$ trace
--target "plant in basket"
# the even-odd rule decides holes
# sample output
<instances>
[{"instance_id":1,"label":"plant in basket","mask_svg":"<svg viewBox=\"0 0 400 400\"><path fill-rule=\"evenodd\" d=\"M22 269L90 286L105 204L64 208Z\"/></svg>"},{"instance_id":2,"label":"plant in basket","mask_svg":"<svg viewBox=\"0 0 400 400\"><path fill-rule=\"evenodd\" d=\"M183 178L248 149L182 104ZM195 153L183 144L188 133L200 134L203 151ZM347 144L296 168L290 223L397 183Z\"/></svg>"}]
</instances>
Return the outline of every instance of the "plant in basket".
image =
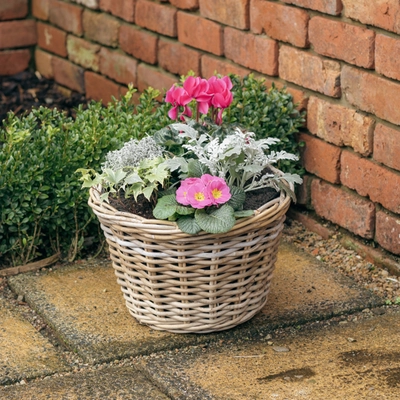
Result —
<instances>
[{"instance_id":1,"label":"plant in basket","mask_svg":"<svg viewBox=\"0 0 400 400\"><path fill-rule=\"evenodd\" d=\"M172 123L139 139L131 139L121 149L109 152L100 172L81 168L83 187L90 187L89 203L100 222L108 244L113 265L129 311L138 321L155 329L181 333L188 332L203 333L228 329L249 320L265 305L270 284L285 215L294 196L294 183L301 183L301 176L287 172L287 165L297 160L296 156L278 147L280 142L277 137L261 137L240 125L240 116L251 126L268 127L288 142L284 126L293 132L300 120L299 116L290 120L292 102L284 103L284 96L278 96L272 102L250 76L246 83L249 93L254 93L253 99L271 101L257 111L250 107L244 96L239 104L233 97L234 86L230 77L214 76L207 80L199 77L189 76L179 84L175 85L166 93L165 100ZM279 126L270 122L271 116L282 122ZM286 173L274 167L284 165Z\"/></svg>"},{"instance_id":2,"label":"plant in basket","mask_svg":"<svg viewBox=\"0 0 400 400\"><path fill-rule=\"evenodd\" d=\"M245 201L264 188L265 200L261 200L260 206L268 200L283 191L294 200L294 192L289 185L302 182L300 175L280 172L273 167L282 160L297 160L297 156L288 152L271 150L271 146L281 141L273 137L256 140L255 134L236 124L223 124L224 111L231 105L233 99L231 79L227 76L221 78L214 76L207 80L198 77L188 76L181 85L174 85L166 94L165 101L171 105L168 115L175 122L141 140L130 140L119 150L108 153L101 173L81 169L84 187L93 187L101 191L100 200L109 202L120 210L136 210L137 213L155 218L176 222L181 231L190 234L196 234L202 231L215 234L228 232L235 224L237 219L253 215L255 210L248 207Z\"/></svg>"}]
</instances>

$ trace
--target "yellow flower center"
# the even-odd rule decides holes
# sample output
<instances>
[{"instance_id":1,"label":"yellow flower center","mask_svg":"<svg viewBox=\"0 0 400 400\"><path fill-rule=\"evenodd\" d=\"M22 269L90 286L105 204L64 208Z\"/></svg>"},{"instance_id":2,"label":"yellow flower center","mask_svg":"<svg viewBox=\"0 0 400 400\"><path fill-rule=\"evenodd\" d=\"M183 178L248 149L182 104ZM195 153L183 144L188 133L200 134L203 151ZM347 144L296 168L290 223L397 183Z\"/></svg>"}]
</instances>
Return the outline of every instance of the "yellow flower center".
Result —
<instances>
[{"instance_id":1,"label":"yellow flower center","mask_svg":"<svg viewBox=\"0 0 400 400\"><path fill-rule=\"evenodd\" d=\"M194 198L198 201L203 201L205 200L205 196L203 192L196 192L194 196Z\"/></svg>"},{"instance_id":2,"label":"yellow flower center","mask_svg":"<svg viewBox=\"0 0 400 400\"><path fill-rule=\"evenodd\" d=\"M219 199L222 195L222 191L216 188L212 190L212 195L214 199Z\"/></svg>"}]
</instances>

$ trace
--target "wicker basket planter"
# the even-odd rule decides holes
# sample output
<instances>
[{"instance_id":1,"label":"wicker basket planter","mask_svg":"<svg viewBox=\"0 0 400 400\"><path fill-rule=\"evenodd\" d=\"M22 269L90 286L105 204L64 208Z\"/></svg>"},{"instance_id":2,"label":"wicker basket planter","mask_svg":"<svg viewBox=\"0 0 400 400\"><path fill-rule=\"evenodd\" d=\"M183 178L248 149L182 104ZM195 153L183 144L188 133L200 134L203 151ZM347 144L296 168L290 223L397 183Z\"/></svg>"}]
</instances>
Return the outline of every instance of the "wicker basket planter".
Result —
<instances>
[{"instance_id":1,"label":"wicker basket planter","mask_svg":"<svg viewBox=\"0 0 400 400\"><path fill-rule=\"evenodd\" d=\"M229 329L250 319L265 305L275 264L279 242L285 216L290 204L290 198L283 193L257 210L254 216L240 219L228 233L214 235L205 232L195 235L184 234L173 222L161 220L149 220L133 214L118 211L105 202L101 202L98 191L91 188L89 203L99 220L108 243L114 269L129 311L136 320L154 329L180 333L204 333Z\"/></svg>"}]
</instances>

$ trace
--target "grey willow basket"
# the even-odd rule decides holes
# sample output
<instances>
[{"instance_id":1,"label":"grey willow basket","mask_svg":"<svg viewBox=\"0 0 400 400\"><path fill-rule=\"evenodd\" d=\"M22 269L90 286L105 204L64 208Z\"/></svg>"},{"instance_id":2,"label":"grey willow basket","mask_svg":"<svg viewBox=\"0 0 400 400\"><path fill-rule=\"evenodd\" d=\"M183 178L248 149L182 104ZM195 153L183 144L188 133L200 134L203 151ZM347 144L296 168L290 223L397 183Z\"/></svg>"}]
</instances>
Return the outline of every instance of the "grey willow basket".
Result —
<instances>
[{"instance_id":1,"label":"grey willow basket","mask_svg":"<svg viewBox=\"0 0 400 400\"><path fill-rule=\"evenodd\" d=\"M133 214L118 211L107 203L100 201L99 188L91 188L89 203L100 222L109 246L112 263L129 311L136 320L154 329L180 333L204 333L225 330L236 326L252 318L266 303L272 277L285 216L290 204L290 198L283 193L257 210L254 216L239 219L229 232L222 234L211 234L204 232L194 235L183 233L174 222L159 220L149 220Z\"/></svg>"}]
</instances>

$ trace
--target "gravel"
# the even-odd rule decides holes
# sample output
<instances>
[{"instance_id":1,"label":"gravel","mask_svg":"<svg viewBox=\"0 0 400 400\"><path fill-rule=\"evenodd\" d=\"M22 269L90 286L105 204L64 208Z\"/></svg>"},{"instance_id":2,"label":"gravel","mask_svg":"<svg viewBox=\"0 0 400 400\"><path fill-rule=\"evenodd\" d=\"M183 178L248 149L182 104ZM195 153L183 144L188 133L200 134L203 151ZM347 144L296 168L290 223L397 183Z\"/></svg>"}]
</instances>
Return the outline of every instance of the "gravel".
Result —
<instances>
[{"instance_id":1,"label":"gravel","mask_svg":"<svg viewBox=\"0 0 400 400\"><path fill-rule=\"evenodd\" d=\"M373 291L377 295L385 299L387 304L400 304L400 277L390 274L386 269L380 268L362 258L356 251L347 249L341 245L338 239L340 234L334 235L328 239L324 239L317 234L308 230L300 223L291 219L284 229L283 241L294 244L298 248L305 252L310 254L322 262L335 269L347 276L352 278L362 286Z\"/></svg>"}]
</instances>

